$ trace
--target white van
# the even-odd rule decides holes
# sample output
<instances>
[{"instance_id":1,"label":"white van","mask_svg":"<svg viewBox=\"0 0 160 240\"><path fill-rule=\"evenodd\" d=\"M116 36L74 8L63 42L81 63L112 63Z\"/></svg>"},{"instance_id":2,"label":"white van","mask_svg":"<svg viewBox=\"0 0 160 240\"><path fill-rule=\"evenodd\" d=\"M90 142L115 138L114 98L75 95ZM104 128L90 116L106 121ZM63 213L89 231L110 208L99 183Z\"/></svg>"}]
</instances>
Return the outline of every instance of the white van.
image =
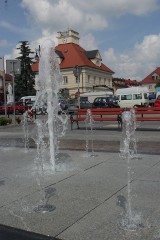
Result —
<instances>
[{"instance_id":1,"label":"white van","mask_svg":"<svg viewBox=\"0 0 160 240\"><path fill-rule=\"evenodd\" d=\"M138 106L149 106L149 98L148 100L149 91L147 87L141 87L136 86L138 87L132 87L120 89L116 89L118 90L115 93L116 98L117 96L118 103L121 108L129 107L130 108Z\"/></svg>"},{"instance_id":2,"label":"white van","mask_svg":"<svg viewBox=\"0 0 160 240\"><path fill-rule=\"evenodd\" d=\"M93 103L94 99L98 97L108 97L113 96L113 92L108 90L109 91L103 91L91 92L81 93L80 96L80 100L87 100L91 103Z\"/></svg>"},{"instance_id":3,"label":"white van","mask_svg":"<svg viewBox=\"0 0 160 240\"><path fill-rule=\"evenodd\" d=\"M21 97L19 101L20 102L22 102L24 106L28 103L33 103L34 104L36 100L36 96L23 96L25 97Z\"/></svg>"}]
</instances>

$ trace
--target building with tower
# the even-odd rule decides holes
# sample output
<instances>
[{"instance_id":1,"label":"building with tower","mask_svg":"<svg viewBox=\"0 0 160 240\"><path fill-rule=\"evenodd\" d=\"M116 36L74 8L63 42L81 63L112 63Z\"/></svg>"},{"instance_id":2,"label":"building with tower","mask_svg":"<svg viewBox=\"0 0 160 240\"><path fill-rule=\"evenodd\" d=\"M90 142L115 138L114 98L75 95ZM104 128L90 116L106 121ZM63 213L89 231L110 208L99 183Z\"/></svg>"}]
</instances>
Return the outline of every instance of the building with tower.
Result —
<instances>
[{"instance_id":1,"label":"building with tower","mask_svg":"<svg viewBox=\"0 0 160 240\"><path fill-rule=\"evenodd\" d=\"M60 67L61 75L62 73L63 81L61 87L61 91L68 91L71 96L77 93L82 93L91 91L95 90L96 91L103 91L108 88L112 89L112 77L114 73L110 68L103 64L101 55L98 49L95 50L87 51L79 45L79 41L80 37L78 32L70 30L63 32L58 32L57 34L58 44L55 48L55 50ZM32 65L32 70L36 73L38 73L38 61Z\"/></svg>"}]
</instances>

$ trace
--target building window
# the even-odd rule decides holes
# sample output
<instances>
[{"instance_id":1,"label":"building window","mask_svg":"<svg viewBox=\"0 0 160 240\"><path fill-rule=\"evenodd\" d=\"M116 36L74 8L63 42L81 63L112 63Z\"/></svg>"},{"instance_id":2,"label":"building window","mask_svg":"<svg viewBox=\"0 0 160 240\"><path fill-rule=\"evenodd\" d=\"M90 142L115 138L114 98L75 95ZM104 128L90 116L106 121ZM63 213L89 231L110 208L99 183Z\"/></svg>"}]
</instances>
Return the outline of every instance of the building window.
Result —
<instances>
[{"instance_id":1,"label":"building window","mask_svg":"<svg viewBox=\"0 0 160 240\"><path fill-rule=\"evenodd\" d=\"M121 95L121 100L132 100L132 95Z\"/></svg>"},{"instance_id":2,"label":"building window","mask_svg":"<svg viewBox=\"0 0 160 240\"><path fill-rule=\"evenodd\" d=\"M99 77L99 85L101 85L101 77Z\"/></svg>"},{"instance_id":3,"label":"building window","mask_svg":"<svg viewBox=\"0 0 160 240\"><path fill-rule=\"evenodd\" d=\"M88 84L90 81L90 75L88 75Z\"/></svg>"},{"instance_id":4,"label":"building window","mask_svg":"<svg viewBox=\"0 0 160 240\"><path fill-rule=\"evenodd\" d=\"M106 85L106 78L104 78L104 85Z\"/></svg>"},{"instance_id":5,"label":"building window","mask_svg":"<svg viewBox=\"0 0 160 240\"><path fill-rule=\"evenodd\" d=\"M133 100L142 99L142 94L133 94Z\"/></svg>"},{"instance_id":6,"label":"building window","mask_svg":"<svg viewBox=\"0 0 160 240\"><path fill-rule=\"evenodd\" d=\"M151 90L152 89L152 85L150 85L147 87Z\"/></svg>"},{"instance_id":7,"label":"building window","mask_svg":"<svg viewBox=\"0 0 160 240\"><path fill-rule=\"evenodd\" d=\"M63 85L67 85L68 83L68 78L69 77L65 76L63 78Z\"/></svg>"},{"instance_id":8,"label":"building window","mask_svg":"<svg viewBox=\"0 0 160 240\"><path fill-rule=\"evenodd\" d=\"M96 84L96 76L94 76L94 84Z\"/></svg>"},{"instance_id":9,"label":"building window","mask_svg":"<svg viewBox=\"0 0 160 240\"><path fill-rule=\"evenodd\" d=\"M96 60L96 65L99 66L99 60Z\"/></svg>"}]
</instances>

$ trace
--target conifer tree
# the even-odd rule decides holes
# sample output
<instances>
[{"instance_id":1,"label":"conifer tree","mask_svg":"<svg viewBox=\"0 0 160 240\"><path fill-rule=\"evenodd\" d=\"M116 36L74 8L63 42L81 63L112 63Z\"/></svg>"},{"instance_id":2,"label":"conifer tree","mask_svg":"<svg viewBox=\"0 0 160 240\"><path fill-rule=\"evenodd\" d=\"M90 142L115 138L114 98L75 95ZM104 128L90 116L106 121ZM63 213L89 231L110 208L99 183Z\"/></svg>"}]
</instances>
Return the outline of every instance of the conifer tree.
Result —
<instances>
[{"instance_id":1,"label":"conifer tree","mask_svg":"<svg viewBox=\"0 0 160 240\"><path fill-rule=\"evenodd\" d=\"M16 48L20 50L20 56L16 58L19 59L21 62L21 73L19 76L15 76L15 98L18 99L22 97L23 96L35 95L36 93L34 86L35 86L35 76L32 70L31 66L33 62L33 58L30 57L30 54L34 54L33 53L29 47L29 45L28 41L21 41L20 43L20 47Z\"/></svg>"}]
</instances>

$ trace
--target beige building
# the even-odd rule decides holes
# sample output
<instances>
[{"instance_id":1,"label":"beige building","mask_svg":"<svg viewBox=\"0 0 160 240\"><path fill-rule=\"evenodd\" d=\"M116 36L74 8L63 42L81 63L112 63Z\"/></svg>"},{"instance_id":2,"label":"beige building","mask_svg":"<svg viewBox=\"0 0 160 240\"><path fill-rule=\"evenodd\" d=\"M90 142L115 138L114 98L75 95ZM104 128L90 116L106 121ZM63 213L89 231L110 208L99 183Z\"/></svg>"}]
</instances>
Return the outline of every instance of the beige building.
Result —
<instances>
[{"instance_id":1,"label":"beige building","mask_svg":"<svg viewBox=\"0 0 160 240\"><path fill-rule=\"evenodd\" d=\"M55 53L56 51L58 61L60 65L60 69L62 74L63 80L61 87L61 89L65 89L68 90L70 95L73 95L78 92L82 93L95 90L96 91L103 91L108 88L112 88L112 75L115 73L105 65L103 64L101 55L99 50L95 50L87 51L79 45L79 33L72 30L69 30L65 32L58 32L57 34L58 44L55 48ZM35 73L38 73L38 62L33 64L32 68Z\"/></svg>"}]
</instances>

